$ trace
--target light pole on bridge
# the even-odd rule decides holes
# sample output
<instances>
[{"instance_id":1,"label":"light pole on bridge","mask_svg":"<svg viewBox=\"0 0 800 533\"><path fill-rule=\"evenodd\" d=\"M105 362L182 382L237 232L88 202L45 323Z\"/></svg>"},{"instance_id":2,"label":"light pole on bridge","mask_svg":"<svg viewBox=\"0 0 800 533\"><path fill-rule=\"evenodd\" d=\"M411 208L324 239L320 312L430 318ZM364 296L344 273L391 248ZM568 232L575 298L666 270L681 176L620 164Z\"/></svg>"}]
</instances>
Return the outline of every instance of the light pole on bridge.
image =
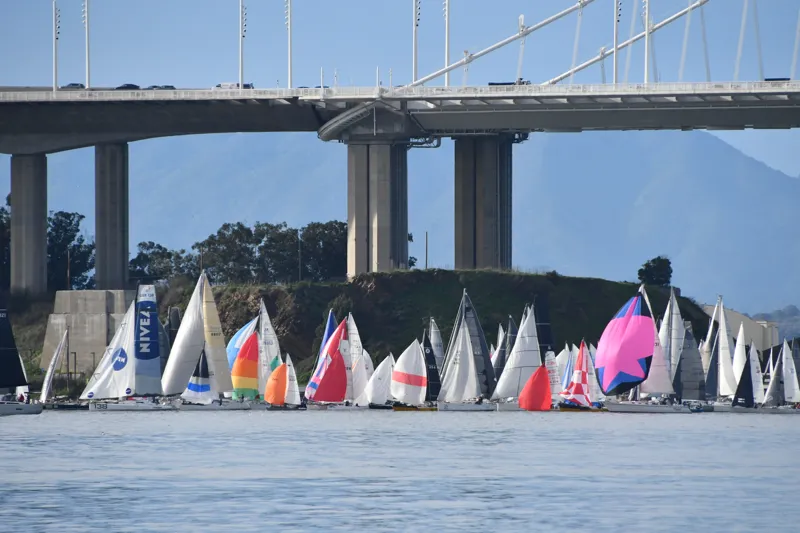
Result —
<instances>
[{"instance_id":1,"label":"light pole on bridge","mask_svg":"<svg viewBox=\"0 0 800 533\"><path fill-rule=\"evenodd\" d=\"M443 11L445 22L445 69L450 65L450 0L443 0L444 4ZM449 71L445 71L445 86L450 86L450 75Z\"/></svg>"},{"instance_id":2,"label":"light pole on bridge","mask_svg":"<svg viewBox=\"0 0 800 533\"><path fill-rule=\"evenodd\" d=\"M617 0L614 4L614 13L613 36L613 64L612 68L613 72L613 83L615 86L618 82L618 60L617 58L619 34L619 24L621 17L621 12L622 4L621 0Z\"/></svg>"},{"instance_id":3,"label":"light pole on bridge","mask_svg":"<svg viewBox=\"0 0 800 533\"><path fill-rule=\"evenodd\" d=\"M89 0L83 0L82 7L82 20L85 32L85 88L90 90L90 51L89 28Z\"/></svg>"},{"instance_id":4,"label":"light pole on bridge","mask_svg":"<svg viewBox=\"0 0 800 533\"><path fill-rule=\"evenodd\" d=\"M421 15L421 0L413 0L413 18L412 41L412 82L417 80L418 76L418 31Z\"/></svg>"},{"instance_id":5,"label":"light pole on bridge","mask_svg":"<svg viewBox=\"0 0 800 533\"><path fill-rule=\"evenodd\" d=\"M645 47L644 70L644 82L646 85L649 81L649 69L650 39L650 4L649 0L643 0L644 6L645 30Z\"/></svg>"},{"instance_id":6,"label":"light pole on bridge","mask_svg":"<svg viewBox=\"0 0 800 533\"><path fill-rule=\"evenodd\" d=\"M285 0L285 23L287 30L288 68L288 80L287 85L290 90L293 86L292 75L292 0Z\"/></svg>"},{"instance_id":7,"label":"light pole on bridge","mask_svg":"<svg viewBox=\"0 0 800 533\"><path fill-rule=\"evenodd\" d=\"M244 0L239 0L239 90L243 90L244 84L243 79L243 63L244 41L246 30L246 8L244 4Z\"/></svg>"},{"instance_id":8,"label":"light pole on bridge","mask_svg":"<svg viewBox=\"0 0 800 533\"><path fill-rule=\"evenodd\" d=\"M53 0L52 5L53 29L53 91L58 91L58 44L60 33L60 10L57 6L56 0Z\"/></svg>"}]
</instances>

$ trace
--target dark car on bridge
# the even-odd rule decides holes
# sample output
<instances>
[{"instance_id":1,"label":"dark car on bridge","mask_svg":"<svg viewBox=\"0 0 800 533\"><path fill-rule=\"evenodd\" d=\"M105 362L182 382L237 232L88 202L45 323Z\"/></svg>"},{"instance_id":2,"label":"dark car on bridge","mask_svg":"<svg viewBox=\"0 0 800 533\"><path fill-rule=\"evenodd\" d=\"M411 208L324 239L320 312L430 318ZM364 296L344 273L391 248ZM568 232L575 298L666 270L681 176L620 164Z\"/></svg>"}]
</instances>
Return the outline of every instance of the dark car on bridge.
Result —
<instances>
[{"instance_id":1,"label":"dark car on bridge","mask_svg":"<svg viewBox=\"0 0 800 533\"><path fill-rule=\"evenodd\" d=\"M60 88L60 89L69 90L81 90L85 89L85 88L84 84L80 83L70 83L61 87Z\"/></svg>"},{"instance_id":2,"label":"dark car on bridge","mask_svg":"<svg viewBox=\"0 0 800 533\"><path fill-rule=\"evenodd\" d=\"M140 86L133 84L127 83L116 87L115 91L116 90L140 90Z\"/></svg>"},{"instance_id":3,"label":"dark car on bridge","mask_svg":"<svg viewBox=\"0 0 800 533\"><path fill-rule=\"evenodd\" d=\"M176 90L175 86L169 85L153 85L146 87L145 90Z\"/></svg>"}]
</instances>

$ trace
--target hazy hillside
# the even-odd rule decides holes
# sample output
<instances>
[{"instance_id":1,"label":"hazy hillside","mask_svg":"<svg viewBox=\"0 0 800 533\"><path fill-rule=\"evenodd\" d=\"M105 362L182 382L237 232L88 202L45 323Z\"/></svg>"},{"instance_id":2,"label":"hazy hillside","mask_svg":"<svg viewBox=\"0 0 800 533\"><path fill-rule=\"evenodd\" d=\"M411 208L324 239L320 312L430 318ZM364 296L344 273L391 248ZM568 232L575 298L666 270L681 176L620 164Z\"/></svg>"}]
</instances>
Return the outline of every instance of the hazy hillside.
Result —
<instances>
[{"instance_id":1,"label":"hazy hillside","mask_svg":"<svg viewBox=\"0 0 800 533\"><path fill-rule=\"evenodd\" d=\"M617 132L572 134L538 134L515 148L514 205L514 264L522 269L555 270L566 274L634 281L638 266L653 255L668 254L673 260L675 284L700 301L714 301L720 292L733 307L747 311L780 308L800 298L800 247L800 221L797 214L800 181L767 167L706 132ZM313 134L240 134L151 140L131 145L131 241L154 240L173 247L186 247L210 234L226 221L284 221L299 225L310 221L346 218L346 146L319 142ZM453 265L453 144L447 139L438 150L412 150L409 155L409 228L416 238L409 250L423 260L425 230L430 232L430 265L446 267ZM76 210L87 214L87 230L94 231L93 154L91 149L50 156L50 208ZM0 183L8 188L8 160L0 161Z\"/></svg>"},{"instance_id":2,"label":"hazy hillside","mask_svg":"<svg viewBox=\"0 0 800 533\"><path fill-rule=\"evenodd\" d=\"M800 309L794 305L789 305L782 309L767 313L760 313L753 315L754 319L768 320L777 323L781 338L791 339L796 337L800 337Z\"/></svg>"}]
</instances>

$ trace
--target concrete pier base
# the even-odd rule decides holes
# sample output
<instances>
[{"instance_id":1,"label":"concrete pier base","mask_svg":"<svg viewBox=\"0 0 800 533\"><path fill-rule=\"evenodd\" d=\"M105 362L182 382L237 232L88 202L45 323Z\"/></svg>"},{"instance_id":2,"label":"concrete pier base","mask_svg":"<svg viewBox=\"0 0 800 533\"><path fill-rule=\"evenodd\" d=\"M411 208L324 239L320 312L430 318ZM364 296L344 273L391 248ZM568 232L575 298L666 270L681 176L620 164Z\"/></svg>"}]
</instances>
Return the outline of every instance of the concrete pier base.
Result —
<instances>
[{"instance_id":1,"label":"concrete pier base","mask_svg":"<svg viewBox=\"0 0 800 533\"><path fill-rule=\"evenodd\" d=\"M407 147L403 145L375 144L350 144L348 148L348 275L349 279L361 273L386 271L408 268L408 203L407 180Z\"/></svg>"},{"instance_id":2,"label":"concrete pier base","mask_svg":"<svg viewBox=\"0 0 800 533\"><path fill-rule=\"evenodd\" d=\"M510 269L512 265L511 241L512 233L512 155L513 137L493 136L459 137L455 139L455 269L478 269L483 268Z\"/></svg>"},{"instance_id":3,"label":"concrete pier base","mask_svg":"<svg viewBox=\"0 0 800 533\"><path fill-rule=\"evenodd\" d=\"M111 290L126 289L128 282L129 241L129 213L128 144L123 143L98 145L95 149L95 190L96 258L95 262L96 276L96 285L98 289Z\"/></svg>"},{"instance_id":4,"label":"concrete pier base","mask_svg":"<svg viewBox=\"0 0 800 533\"><path fill-rule=\"evenodd\" d=\"M65 330L69 328L69 350L70 372L91 374L100 362L107 346L113 337L136 294L134 290L88 290L84 291L57 291L53 311L48 320L40 366L46 369ZM162 325L159 329L160 351L162 359L162 369L168 355L170 345L169 336ZM62 363L62 370L66 372L66 359Z\"/></svg>"},{"instance_id":5,"label":"concrete pier base","mask_svg":"<svg viewBox=\"0 0 800 533\"><path fill-rule=\"evenodd\" d=\"M11 265L10 288L12 292L37 295L45 293L47 289L47 162L45 153L32 155L12 155L11 162Z\"/></svg>"}]
</instances>

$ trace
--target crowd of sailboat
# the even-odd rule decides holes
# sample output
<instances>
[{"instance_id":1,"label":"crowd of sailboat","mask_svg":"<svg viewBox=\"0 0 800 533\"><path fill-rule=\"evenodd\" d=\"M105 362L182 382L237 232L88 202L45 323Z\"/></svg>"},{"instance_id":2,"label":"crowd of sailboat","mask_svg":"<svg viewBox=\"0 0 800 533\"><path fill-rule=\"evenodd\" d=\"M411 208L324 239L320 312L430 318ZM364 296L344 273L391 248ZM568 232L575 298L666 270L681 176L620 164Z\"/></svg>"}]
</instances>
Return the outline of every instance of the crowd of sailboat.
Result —
<instances>
[{"instance_id":1,"label":"crowd of sailboat","mask_svg":"<svg viewBox=\"0 0 800 533\"><path fill-rule=\"evenodd\" d=\"M556 355L548 318L538 320L534 305L526 306L518 326L512 317L498 327L497 346L489 346L470 296L464 290L447 347L434 318L430 318L420 340L414 338L397 359L390 353L376 366L363 344L352 313L338 321L332 309L328 314L319 351L314 354L313 372L302 394L291 357L282 351L263 301L257 315L239 329L226 345L209 280L203 272L192 294L162 374L155 286L141 285L78 402L54 404L49 398L53 376L68 348L69 331L65 332L51 359L38 401L13 410L37 414L42 406L87 408L92 411L319 410L470 411L558 411L678 413L711 412L800 413L800 387L788 342L778 354L767 356L764 369L752 341L748 349L742 325L733 344L721 297L711 319L708 336L697 346L690 323L684 322L673 291L659 328L643 285L608 323L596 347L583 341L577 346L568 344ZM10 411L13 400L0 405L0 411Z\"/></svg>"}]
</instances>

